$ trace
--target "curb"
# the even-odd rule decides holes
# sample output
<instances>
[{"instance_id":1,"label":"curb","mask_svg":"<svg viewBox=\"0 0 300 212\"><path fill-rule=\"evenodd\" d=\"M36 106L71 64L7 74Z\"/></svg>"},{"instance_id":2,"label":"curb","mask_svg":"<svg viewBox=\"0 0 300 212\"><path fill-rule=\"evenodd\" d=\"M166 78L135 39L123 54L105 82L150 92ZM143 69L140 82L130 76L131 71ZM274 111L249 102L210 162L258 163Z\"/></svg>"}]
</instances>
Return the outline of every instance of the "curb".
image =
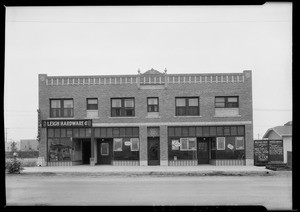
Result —
<instances>
[{"instance_id":1,"label":"curb","mask_svg":"<svg viewBox=\"0 0 300 212\"><path fill-rule=\"evenodd\" d=\"M253 172L245 171L238 171L234 172L222 171L218 171L196 172L166 172L161 171L129 172L74 172L22 172L21 175L25 176L121 176L125 177L144 176L169 176L167 177L174 176L287 176L291 175L291 171L278 171L267 170L263 171L251 171Z\"/></svg>"}]
</instances>

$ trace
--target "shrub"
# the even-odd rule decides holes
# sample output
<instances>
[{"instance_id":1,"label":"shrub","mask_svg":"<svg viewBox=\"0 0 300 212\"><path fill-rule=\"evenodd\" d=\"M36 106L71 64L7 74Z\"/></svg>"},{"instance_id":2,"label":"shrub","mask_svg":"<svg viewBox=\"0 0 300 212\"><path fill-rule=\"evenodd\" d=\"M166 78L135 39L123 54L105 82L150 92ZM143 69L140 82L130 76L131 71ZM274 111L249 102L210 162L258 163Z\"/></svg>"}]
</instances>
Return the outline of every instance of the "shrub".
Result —
<instances>
[{"instance_id":1,"label":"shrub","mask_svg":"<svg viewBox=\"0 0 300 212\"><path fill-rule=\"evenodd\" d=\"M20 173L24 168L23 169L22 164L20 160L16 158L12 158L14 159L10 159L6 161L6 171L7 169L8 173L12 173L12 174L16 173Z\"/></svg>"}]
</instances>

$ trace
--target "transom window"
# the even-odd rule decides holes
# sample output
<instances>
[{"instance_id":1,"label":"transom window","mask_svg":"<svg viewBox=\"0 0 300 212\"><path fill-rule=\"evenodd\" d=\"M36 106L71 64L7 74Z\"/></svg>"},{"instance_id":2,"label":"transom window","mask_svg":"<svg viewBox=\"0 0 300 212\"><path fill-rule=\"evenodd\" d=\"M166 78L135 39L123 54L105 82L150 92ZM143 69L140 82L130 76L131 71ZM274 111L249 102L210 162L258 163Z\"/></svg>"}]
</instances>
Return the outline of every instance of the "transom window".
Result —
<instances>
[{"instance_id":1,"label":"transom window","mask_svg":"<svg viewBox=\"0 0 300 212\"><path fill-rule=\"evenodd\" d=\"M238 97L236 96L229 97L229 96L227 97L215 97L215 107L218 108L238 108L239 106Z\"/></svg>"},{"instance_id":2,"label":"transom window","mask_svg":"<svg viewBox=\"0 0 300 212\"><path fill-rule=\"evenodd\" d=\"M111 116L114 117L134 116L135 115L134 104L134 98L115 98L111 99Z\"/></svg>"},{"instance_id":3,"label":"transom window","mask_svg":"<svg viewBox=\"0 0 300 212\"><path fill-rule=\"evenodd\" d=\"M96 98L87 98L87 110L98 110L98 99Z\"/></svg>"},{"instance_id":4,"label":"transom window","mask_svg":"<svg viewBox=\"0 0 300 212\"><path fill-rule=\"evenodd\" d=\"M73 105L73 99L50 99L50 117L72 117L74 116Z\"/></svg>"},{"instance_id":5,"label":"transom window","mask_svg":"<svg viewBox=\"0 0 300 212\"><path fill-rule=\"evenodd\" d=\"M198 116L199 114L199 98L197 97L180 97L176 98L176 116Z\"/></svg>"},{"instance_id":6,"label":"transom window","mask_svg":"<svg viewBox=\"0 0 300 212\"><path fill-rule=\"evenodd\" d=\"M151 97L147 98L147 111L150 112L159 112L159 101L157 97L152 97L150 98Z\"/></svg>"}]
</instances>

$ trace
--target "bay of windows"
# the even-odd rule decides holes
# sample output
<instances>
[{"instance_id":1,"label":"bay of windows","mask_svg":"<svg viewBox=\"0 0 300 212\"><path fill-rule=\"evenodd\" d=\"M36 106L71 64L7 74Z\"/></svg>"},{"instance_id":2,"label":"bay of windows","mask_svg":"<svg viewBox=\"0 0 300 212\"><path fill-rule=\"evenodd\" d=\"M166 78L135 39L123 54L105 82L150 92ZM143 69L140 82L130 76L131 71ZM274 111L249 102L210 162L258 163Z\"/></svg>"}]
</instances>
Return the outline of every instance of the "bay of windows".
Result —
<instances>
[{"instance_id":1,"label":"bay of windows","mask_svg":"<svg viewBox=\"0 0 300 212\"><path fill-rule=\"evenodd\" d=\"M175 99L176 109L176 116L198 116L199 114L199 98L197 97L179 97Z\"/></svg>"},{"instance_id":2,"label":"bay of windows","mask_svg":"<svg viewBox=\"0 0 300 212\"><path fill-rule=\"evenodd\" d=\"M50 117L73 117L74 115L73 103L73 99L50 99Z\"/></svg>"}]
</instances>

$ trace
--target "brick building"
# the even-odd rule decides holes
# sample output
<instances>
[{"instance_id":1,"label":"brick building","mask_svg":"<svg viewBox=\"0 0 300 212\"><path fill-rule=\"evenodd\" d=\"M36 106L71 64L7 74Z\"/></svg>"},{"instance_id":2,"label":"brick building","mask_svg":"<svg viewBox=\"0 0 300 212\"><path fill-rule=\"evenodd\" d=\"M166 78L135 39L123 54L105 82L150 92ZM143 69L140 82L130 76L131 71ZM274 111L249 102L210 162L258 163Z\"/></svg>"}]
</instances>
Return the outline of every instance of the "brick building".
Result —
<instances>
[{"instance_id":1,"label":"brick building","mask_svg":"<svg viewBox=\"0 0 300 212\"><path fill-rule=\"evenodd\" d=\"M48 166L59 165L95 164L128 165L137 165L144 166L151 165L172 166L209 164L218 165L253 165L252 80L251 71L244 71L240 73L190 74L167 74L166 69L163 73L152 69L135 75L70 76L48 76L44 74L39 74L39 134L40 142L39 146L40 156L44 156Z\"/></svg>"}]
</instances>

